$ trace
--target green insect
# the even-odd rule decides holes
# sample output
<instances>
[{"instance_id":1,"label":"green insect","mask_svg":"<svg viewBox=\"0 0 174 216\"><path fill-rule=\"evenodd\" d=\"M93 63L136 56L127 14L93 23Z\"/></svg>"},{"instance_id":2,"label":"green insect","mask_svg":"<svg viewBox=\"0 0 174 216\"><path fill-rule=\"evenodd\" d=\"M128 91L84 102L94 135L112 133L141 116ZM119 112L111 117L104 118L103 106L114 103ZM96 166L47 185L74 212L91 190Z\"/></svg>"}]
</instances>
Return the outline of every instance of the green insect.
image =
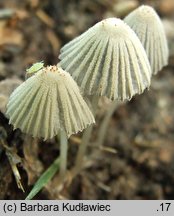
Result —
<instances>
[{"instance_id":1,"label":"green insect","mask_svg":"<svg viewBox=\"0 0 174 216\"><path fill-rule=\"evenodd\" d=\"M35 73L44 67L44 62L42 61L40 62L34 63L30 68L26 70L28 75L29 74Z\"/></svg>"}]
</instances>

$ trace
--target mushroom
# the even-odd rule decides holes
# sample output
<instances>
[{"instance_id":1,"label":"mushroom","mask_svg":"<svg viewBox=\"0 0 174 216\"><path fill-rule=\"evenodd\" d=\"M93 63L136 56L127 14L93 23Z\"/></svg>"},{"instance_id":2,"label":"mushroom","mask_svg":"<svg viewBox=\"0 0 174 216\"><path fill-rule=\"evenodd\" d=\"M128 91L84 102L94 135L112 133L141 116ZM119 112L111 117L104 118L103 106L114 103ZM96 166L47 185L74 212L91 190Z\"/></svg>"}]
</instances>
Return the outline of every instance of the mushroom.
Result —
<instances>
[{"instance_id":1,"label":"mushroom","mask_svg":"<svg viewBox=\"0 0 174 216\"><path fill-rule=\"evenodd\" d=\"M30 134L34 137L42 137L46 140L55 136L60 132L63 137L61 140L65 143L61 147L64 154L64 160L67 146L66 140L70 135L81 131L89 125L95 122L94 118L91 112L86 103L83 99L80 93L78 86L72 78L69 73L65 72L62 68L55 66L48 66L44 67L24 82L18 87L14 91L11 95L8 102L6 115L9 119L9 123L13 125L14 129L19 128L25 133Z\"/></svg>"},{"instance_id":2,"label":"mushroom","mask_svg":"<svg viewBox=\"0 0 174 216\"><path fill-rule=\"evenodd\" d=\"M24 133L30 134L34 137L43 137L45 140L57 135L60 129L64 129L68 137L72 134L76 133L83 130L88 125L94 122L94 118L92 114L87 105L83 99L81 95L77 85L69 74L60 68L56 66L47 66L42 69L34 75L21 84L11 95L9 101L7 105L7 111L6 115L10 120L10 124L13 124L15 129L20 128Z\"/></svg>"},{"instance_id":3,"label":"mushroom","mask_svg":"<svg viewBox=\"0 0 174 216\"><path fill-rule=\"evenodd\" d=\"M151 68L145 51L139 39L132 29L125 23L121 20L116 18L108 18L96 24L81 35L62 47L59 57L61 61L59 63L63 69L70 73L82 90L85 95L90 95L105 96L112 100L130 100L133 95L142 93L147 88L150 86L151 76ZM82 164L82 159L86 150L92 131L92 125L84 132L82 140L77 156L76 162L77 170L81 168ZM95 111L98 98L93 97L92 105L95 103L94 111ZM114 111L113 107L112 110L109 114L110 116ZM116 101L112 106L116 107Z\"/></svg>"},{"instance_id":4,"label":"mushroom","mask_svg":"<svg viewBox=\"0 0 174 216\"><path fill-rule=\"evenodd\" d=\"M89 29L84 33L67 44L61 49L59 58L61 59L60 64L63 69L70 73L82 90L85 95L93 95L106 96L112 100L121 99L119 100L131 99L133 95L142 93L150 84L151 75L151 71L148 59L144 49L140 41L132 29L120 19L114 18L108 18L98 23Z\"/></svg>"},{"instance_id":5,"label":"mushroom","mask_svg":"<svg viewBox=\"0 0 174 216\"><path fill-rule=\"evenodd\" d=\"M152 71L153 74L157 74L157 72L161 70L168 62L168 57L169 53L168 48L167 41L163 25L160 19L160 18L156 12L153 8L149 6L144 5L139 7L125 17L124 21L132 28L139 38L143 45L145 49L151 65Z\"/></svg>"}]
</instances>

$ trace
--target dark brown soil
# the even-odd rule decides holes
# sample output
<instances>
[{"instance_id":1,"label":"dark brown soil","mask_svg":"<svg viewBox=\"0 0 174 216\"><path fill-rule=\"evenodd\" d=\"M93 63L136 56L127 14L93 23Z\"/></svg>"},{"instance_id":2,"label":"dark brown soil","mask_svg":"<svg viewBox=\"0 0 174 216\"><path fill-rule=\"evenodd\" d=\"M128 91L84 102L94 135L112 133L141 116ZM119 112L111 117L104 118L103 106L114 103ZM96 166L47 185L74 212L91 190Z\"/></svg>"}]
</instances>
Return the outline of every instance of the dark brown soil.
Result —
<instances>
[{"instance_id":1,"label":"dark brown soil","mask_svg":"<svg viewBox=\"0 0 174 216\"><path fill-rule=\"evenodd\" d=\"M148 0L140 1L132 0L131 4L127 0L123 1L95 0L49 0L0 0L0 9L12 9L11 13L8 17L0 18L0 81L10 78L25 80L25 71L32 63L44 60L45 64L57 64L59 52L61 46L78 35L103 18L115 16L123 17L136 6L147 3L155 7L165 23L168 32L168 36L170 47L170 60L169 65L162 70L159 74L153 77L152 84L150 90L145 92L141 95L134 97L130 102L120 105L115 112L113 117L109 125L105 145L113 148L117 150L116 154L101 151L91 147L92 165L75 178L71 185L65 187L61 194L51 193L56 182L50 182L50 184L37 195L36 199L58 199L62 197L70 199L174 199L174 87L174 35L170 30L170 26L174 25L174 19L172 11L174 11L174 5L173 0ZM9 146L17 148L17 155L21 157L21 162L18 166L21 175L25 193L18 189L13 173L4 149L0 144L0 199L24 199L41 173L49 166L59 153L58 145L55 140L44 142L38 140L38 143L18 130L13 131L4 114L0 111L0 140L4 142ZM70 141L69 160L69 167L72 167L76 155L77 145L72 137ZM99 123L97 123L94 131L93 138L96 135ZM0 94L6 94L4 89Z\"/></svg>"}]
</instances>

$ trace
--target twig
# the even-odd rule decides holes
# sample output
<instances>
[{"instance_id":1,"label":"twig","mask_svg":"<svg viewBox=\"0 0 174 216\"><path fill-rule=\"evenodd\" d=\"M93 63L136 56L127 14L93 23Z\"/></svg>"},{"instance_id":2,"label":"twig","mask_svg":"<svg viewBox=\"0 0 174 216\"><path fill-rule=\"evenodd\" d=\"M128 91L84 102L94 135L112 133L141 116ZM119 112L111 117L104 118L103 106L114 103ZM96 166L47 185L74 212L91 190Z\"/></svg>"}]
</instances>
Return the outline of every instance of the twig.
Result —
<instances>
[{"instance_id":1,"label":"twig","mask_svg":"<svg viewBox=\"0 0 174 216\"><path fill-rule=\"evenodd\" d=\"M21 182L21 177L17 167L17 164L21 163L21 158L17 155L16 150L15 148L11 147L10 148L0 136L0 142L1 146L5 149L7 157L11 166L13 172L18 188L22 190L24 193L25 191Z\"/></svg>"}]
</instances>

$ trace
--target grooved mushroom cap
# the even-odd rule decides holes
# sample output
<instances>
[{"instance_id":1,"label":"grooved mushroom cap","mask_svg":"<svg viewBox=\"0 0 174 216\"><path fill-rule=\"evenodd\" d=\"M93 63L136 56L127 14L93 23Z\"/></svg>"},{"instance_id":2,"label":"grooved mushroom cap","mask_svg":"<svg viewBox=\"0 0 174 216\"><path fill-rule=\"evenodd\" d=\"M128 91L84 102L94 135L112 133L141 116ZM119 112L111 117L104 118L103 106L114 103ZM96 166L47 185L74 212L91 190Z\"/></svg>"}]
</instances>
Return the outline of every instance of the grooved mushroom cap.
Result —
<instances>
[{"instance_id":1,"label":"grooved mushroom cap","mask_svg":"<svg viewBox=\"0 0 174 216\"><path fill-rule=\"evenodd\" d=\"M77 85L70 75L59 67L55 66L49 66L43 68L34 75L21 84L11 95L7 107L7 112L6 114L9 119L9 123L14 125L14 129L19 128L24 132L30 134L34 137L43 137L45 140L57 135L60 129L64 129L68 136L82 130L87 127L87 125L94 123L95 121L93 116L87 105L83 99L80 93L79 89Z\"/></svg>"},{"instance_id":2,"label":"grooved mushroom cap","mask_svg":"<svg viewBox=\"0 0 174 216\"><path fill-rule=\"evenodd\" d=\"M68 43L61 49L61 53L59 57L61 59L60 63L61 67L71 74L81 88L84 94L89 95L98 94L96 95L105 96L113 100L118 99L122 100L131 99L133 95L142 93L150 84L151 74L151 68L144 49L139 39L130 27L121 20L116 18L108 18L96 24L81 35Z\"/></svg>"},{"instance_id":3,"label":"grooved mushroom cap","mask_svg":"<svg viewBox=\"0 0 174 216\"><path fill-rule=\"evenodd\" d=\"M143 5L138 8L129 14L124 20L135 32L139 38L143 45L145 49L151 65L153 75L154 74L155 74L162 69L163 66L167 65L168 61L168 57L169 53L168 48L166 36L164 30L163 25L158 15L152 7Z\"/></svg>"}]
</instances>

